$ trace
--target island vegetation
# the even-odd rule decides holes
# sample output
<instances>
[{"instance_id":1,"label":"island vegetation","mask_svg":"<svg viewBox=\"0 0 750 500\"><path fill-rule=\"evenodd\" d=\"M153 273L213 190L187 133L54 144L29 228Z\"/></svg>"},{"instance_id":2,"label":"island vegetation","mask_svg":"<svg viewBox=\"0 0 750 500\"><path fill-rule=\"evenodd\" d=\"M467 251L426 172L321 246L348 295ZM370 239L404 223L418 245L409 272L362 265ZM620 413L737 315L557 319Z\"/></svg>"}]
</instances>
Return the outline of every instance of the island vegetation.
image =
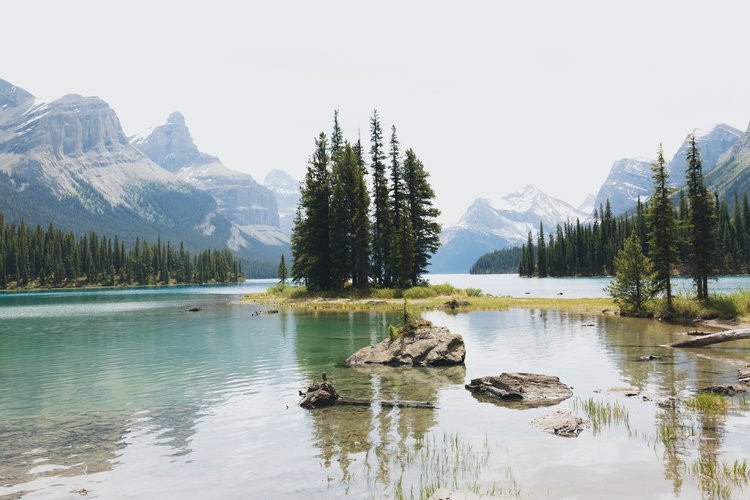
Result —
<instances>
[{"instance_id":1,"label":"island vegetation","mask_svg":"<svg viewBox=\"0 0 750 500\"><path fill-rule=\"evenodd\" d=\"M0 289L49 288L175 284L220 283L236 282L244 278L241 264L229 250L203 250L194 255L185 249L182 243L175 246L158 238L156 244L150 244L144 239L138 238L129 250L119 237L109 238L92 231L77 238L73 232L65 232L51 225L45 228L38 226L33 228L26 226L23 222L7 224L0 212Z\"/></svg>"},{"instance_id":2,"label":"island vegetation","mask_svg":"<svg viewBox=\"0 0 750 500\"><path fill-rule=\"evenodd\" d=\"M309 291L342 291L347 285L357 290L392 287L405 288L420 285L431 255L438 249L440 226L436 220L440 213L433 205L435 194L428 180L429 174L413 150L408 148L402 156L395 126L391 128L389 147L386 153L379 115L374 110L370 123L370 166L372 196L368 191L366 179L367 172L361 140L352 143L344 139L336 111L330 141L324 132L319 133L303 182L291 240L293 261L291 276L294 282L304 284Z\"/></svg>"}]
</instances>

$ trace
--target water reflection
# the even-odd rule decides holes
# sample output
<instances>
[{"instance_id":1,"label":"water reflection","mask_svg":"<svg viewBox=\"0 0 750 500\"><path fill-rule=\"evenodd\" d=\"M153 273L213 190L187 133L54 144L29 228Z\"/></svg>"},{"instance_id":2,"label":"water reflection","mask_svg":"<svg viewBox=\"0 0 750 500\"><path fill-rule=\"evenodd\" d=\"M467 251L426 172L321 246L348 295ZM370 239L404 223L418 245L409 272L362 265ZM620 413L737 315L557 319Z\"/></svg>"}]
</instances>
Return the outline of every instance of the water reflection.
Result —
<instances>
[{"instance_id":1,"label":"water reflection","mask_svg":"<svg viewBox=\"0 0 750 500\"><path fill-rule=\"evenodd\" d=\"M700 386L737 382L736 364L747 364L750 342L744 341L703 350L671 350L661 347L682 329L657 322L539 310L479 311L454 315L429 311L426 318L463 335L467 345L466 367L434 368L348 367L342 363L354 350L381 339L395 317L382 313L292 313L252 316L256 306L232 305L233 297L200 295L201 313L186 314L177 300L151 298L156 307L113 312L101 309L96 295L81 295L82 309L91 298L91 315L18 318L0 321L0 495L35 489L40 496L61 497L82 486L101 496L341 497L390 497L435 486L436 475L485 492L498 488L510 495L594 498L741 496L743 481L733 465L750 454L747 402L736 396L725 412L709 412L684 404ZM518 411L479 403L462 386L467 379L513 371L552 374L574 388L575 398L622 406L628 413L627 427L619 422L565 441L532 428L528 421L550 411L549 407ZM297 390L318 379L324 371L345 396L434 401L438 408L335 407L310 411L296 407ZM607 390L619 386L637 387L641 395L631 398ZM472 473L453 477L454 466ZM572 409L572 398L559 408Z\"/></svg>"}]
</instances>

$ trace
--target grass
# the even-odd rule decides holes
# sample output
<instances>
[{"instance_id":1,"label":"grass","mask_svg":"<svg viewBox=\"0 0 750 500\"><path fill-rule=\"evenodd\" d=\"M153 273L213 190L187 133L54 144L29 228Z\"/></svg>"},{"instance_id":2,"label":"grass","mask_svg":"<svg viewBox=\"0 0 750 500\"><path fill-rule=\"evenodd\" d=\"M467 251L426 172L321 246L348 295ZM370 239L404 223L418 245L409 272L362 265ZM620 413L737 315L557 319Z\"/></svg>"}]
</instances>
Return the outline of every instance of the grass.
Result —
<instances>
[{"instance_id":1,"label":"grass","mask_svg":"<svg viewBox=\"0 0 750 500\"><path fill-rule=\"evenodd\" d=\"M398 479L393 483L391 498L404 499L427 499L439 489L444 487L456 490L467 490L477 495L506 496L520 497L521 491L510 468L506 469L504 481L494 480L490 482L484 479L491 473L489 466L492 454L492 447L486 436L481 446L476 447L457 434L445 434L440 437L432 435L414 441L411 446L395 446L386 451L395 470L399 469Z\"/></svg>"},{"instance_id":2,"label":"grass","mask_svg":"<svg viewBox=\"0 0 750 500\"><path fill-rule=\"evenodd\" d=\"M666 300L662 298L652 300L646 305L647 312L655 317L668 320L691 321L720 318L725 319L735 319L750 316L750 291L740 291L729 294L713 294L707 300L701 301L683 294L673 296L673 311L669 312L666 306Z\"/></svg>"},{"instance_id":3,"label":"grass","mask_svg":"<svg viewBox=\"0 0 750 500\"><path fill-rule=\"evenodd\" d=\"M733 489L741 489L750 482L750 467L747 460L736 460L732 463L725 463L709 459L698 459L693 464L691 471L695 478L699 481L701 489L707 498L729 499L733 498Z\"/></svg>"},{"instance_id":4,"label":"grass","mask_svg":"<svg viewBox=\"0 0 750 500\"><path fill-rule=\"evenodd\" d=\"M464 290L445 284L440 284L409 288L405 290L391 289L371 289L368 294L348 287L338 292L310 292L304 286L276 285L270 288L264 293L246 295L242 300L273 304L296 309L324 311L361 311L365 310L388 311L400 311L403 307L403 298L409 299L408 307L413 310L435 309L444 307L446 302L453 299L469 303L458 307L460 311L479 310L505 310L511 308L552 309L589 314L613 313L618 310L612 299L604 298L595 299L531 298L516 298L505 296L492 296L484 294L479 289L469 288Z\"/></svg>"},{"instance_id":5,"label":"grass","mask_svg":"<svg viewBox=\"0 0 750 500\"><path fill-rule=\"evenodd\" d=\"M574 411L578 412L582 411L586 414L591 424L593 433L595 435L599 434L603 428L621 424L630 430L629 421L629 415L625 406L617 402L598 401L593 398L583 399L578 397L572 401L572 406Z\"/></svg>"},{"instance_id":6,"label":"grass","mask_svg":"<svg viewBox=\"0 0 750 500\"><path fill-rule=\"evenodd\" d=\"M720 395L709 393L697 393L694 397L690 398L685 401L685 406L693 410L708 414L723 414L727 412L729 406L727 400Z\"/></svg>"}]
</instances>

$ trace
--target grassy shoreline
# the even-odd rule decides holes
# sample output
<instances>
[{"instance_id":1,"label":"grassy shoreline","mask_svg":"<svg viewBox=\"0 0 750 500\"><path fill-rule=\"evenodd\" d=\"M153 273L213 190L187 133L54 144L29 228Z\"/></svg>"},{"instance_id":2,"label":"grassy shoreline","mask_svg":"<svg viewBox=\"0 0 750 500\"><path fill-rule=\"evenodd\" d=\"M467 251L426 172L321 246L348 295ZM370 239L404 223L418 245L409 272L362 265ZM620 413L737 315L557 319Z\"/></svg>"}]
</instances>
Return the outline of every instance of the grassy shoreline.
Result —
<instances>
[{"instance_id":1,"label":"grassy shoreline","mask_svg":"<svg viewBox=\"0 0 750 500\"><path fill-rule=\"evenodd\" d=\"M331 311L399 311L403 309L405 298L409 308L415 311L439 309L461 311L484 310L506 310L511 308L550 309L596 315L619 315L620 309L612 298L522 298L484 294L475 289L462 290L448 285L430 285L403 290L387 289L374 289L366 293L346 289L339 292L311 292L302 287L276 285L265 292L245 295L240 302L255 303L300 310ZM750 292L739 292L731 294L711 296L709 300L701 302L685 296L675 296L674 301L674 312L667 314L664 299L655 299L649 304L650 318L689 325L707 325L723 328L729 328L750 320ZM726 326L719 326L723 321Z\"/></svg>"},{"instance_id":2,"label":"grassy shoreline","mask_svg":"<svg viewBox=\"0 0 750 500\"><path fill-rule=\"evenodd\" d=\"M463 290L447 285L431 285L404 290L384 289L374 289L368 293L344 291L340 292L309 292L302 287L280 286L273 287L264 293L249 294L242 297L241 302L270 305L298 310L335 311L402 311L405 299L409 308L413 310L428 310L441 309L461 311L484 310L504 310L512 308L545 308L601 315L618 313L618 308L610 298L583 299L541 298L516 298L508 296L495 296L483 294L478 290L472 289Z\"/></svg>"}]
</instances>

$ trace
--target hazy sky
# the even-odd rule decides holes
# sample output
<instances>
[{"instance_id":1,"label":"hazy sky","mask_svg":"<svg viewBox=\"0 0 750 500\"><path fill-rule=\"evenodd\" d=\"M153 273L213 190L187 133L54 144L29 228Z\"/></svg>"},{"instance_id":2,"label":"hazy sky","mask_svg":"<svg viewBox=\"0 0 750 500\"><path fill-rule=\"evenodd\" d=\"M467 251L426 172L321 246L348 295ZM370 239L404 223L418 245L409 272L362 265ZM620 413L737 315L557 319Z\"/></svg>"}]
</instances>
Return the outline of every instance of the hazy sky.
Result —
<instances>
[{"instance_id":1,"label":"hazy sky","mask_svg":"<svg viewBox=\"0 0 750 500\"><path fill-rule=\"evenodd\" d=\"M689 130L723 121L744 130L750 120L750 69L746 54L750 3L717 1L539 2L413 2L305 1L297 2L33 1L4 2L2 9L0 76L48 101L70 92L102 97L116 110L128 136L165 121L171 111L182 110L199 149L219 156L229 167L248 172L261 181L269 169L281 168L301 178L317 132L330 129L333 110L338 107L346 136L369 138L368 117L376 107L386 127L396 123L402 144L413 148L430 169L445 223L454 223L475 197L495 198L530 183L575 205L599 187L613 161L626 156L653 156L660 140L670 157Z\"/></svg>"}]
</instances>

